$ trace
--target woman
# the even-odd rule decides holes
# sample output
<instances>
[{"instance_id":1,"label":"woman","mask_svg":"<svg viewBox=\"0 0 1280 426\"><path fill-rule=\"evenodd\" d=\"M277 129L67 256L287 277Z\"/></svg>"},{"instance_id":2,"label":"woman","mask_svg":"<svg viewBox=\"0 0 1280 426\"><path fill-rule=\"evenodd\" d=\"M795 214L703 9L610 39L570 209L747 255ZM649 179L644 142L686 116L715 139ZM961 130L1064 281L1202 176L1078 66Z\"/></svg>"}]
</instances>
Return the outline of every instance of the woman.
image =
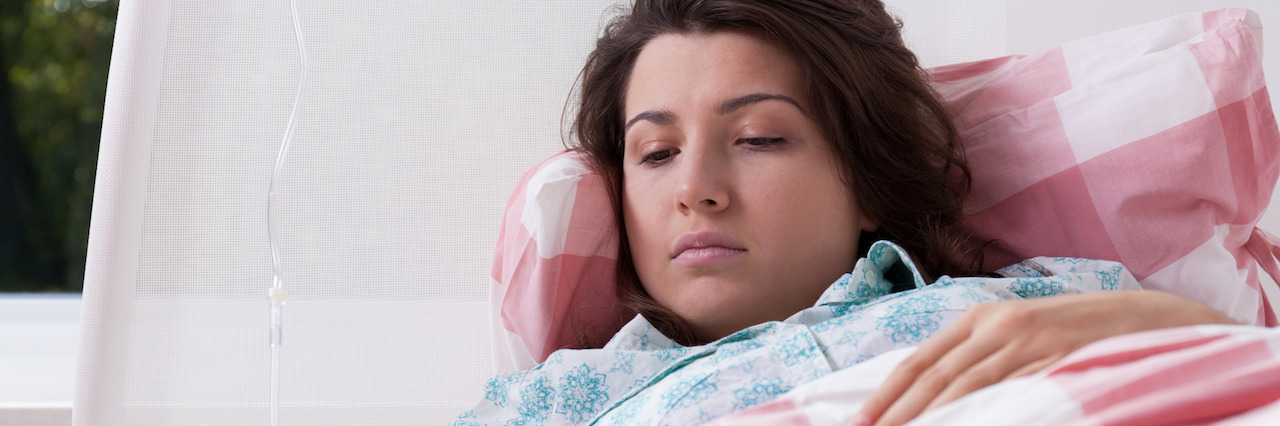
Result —
<instances>
[{"instance_id":1,"label":"woman","mask_svg":"<svg viewBox=\"0 0 1280 426\"><path fill-rule=\"evenodd\" d=\"M1231 320L1196 302L1160 292L1085 292L1137 288L1129 272L1114 263L1073 260L1026 262L998 271L1009 278L949 278L973 274L981 268L957 248L964 237L955 227L969 175L953 127L913 54L903 45L898 24L876 0L733 1L723 0L639 0L607 27L584 67L575 135L609 185L622 236L618 283L623 301L641 314L601 349L557 352L537 368L490 381L485 401L459 419L459 424L512 422L699 423L762 403L795 386L896 347L922 345L866 404L858 423L895 424L991 383L1037 370L1082 345L1111 335L1162 327Z\"/></svg>"}]
</instances>

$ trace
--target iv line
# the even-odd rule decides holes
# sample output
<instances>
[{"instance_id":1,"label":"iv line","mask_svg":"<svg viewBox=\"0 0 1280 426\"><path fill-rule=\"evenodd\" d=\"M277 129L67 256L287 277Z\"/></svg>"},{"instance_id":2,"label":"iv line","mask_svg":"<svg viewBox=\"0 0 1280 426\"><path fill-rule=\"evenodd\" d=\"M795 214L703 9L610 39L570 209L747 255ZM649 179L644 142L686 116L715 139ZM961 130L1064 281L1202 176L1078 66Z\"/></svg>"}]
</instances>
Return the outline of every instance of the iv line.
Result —
<instances>
[{"instance_id":1,"label":"iv line","mask_svg":"<svg viewBox=\"0 0 1280 426\"><path fill-rule=\"evenodd\" d=\"M279 414L279 389L280 385L279 352L282 345L282 312L286 297L281 277L281 264L276 230L273 223L274 211L275 191L280 172L296 127L297 119L303 97L307 74L307 64L306 51L303 39L295 0L290 0L289 4L294 32L299 52L299 79L294 103L270 180L267 198L267 228L273 266L273 282L268 294L270 301L270 320L269 343L271 348L270 421L271 426L278 426Z\"/></svg>"}]
</instances>

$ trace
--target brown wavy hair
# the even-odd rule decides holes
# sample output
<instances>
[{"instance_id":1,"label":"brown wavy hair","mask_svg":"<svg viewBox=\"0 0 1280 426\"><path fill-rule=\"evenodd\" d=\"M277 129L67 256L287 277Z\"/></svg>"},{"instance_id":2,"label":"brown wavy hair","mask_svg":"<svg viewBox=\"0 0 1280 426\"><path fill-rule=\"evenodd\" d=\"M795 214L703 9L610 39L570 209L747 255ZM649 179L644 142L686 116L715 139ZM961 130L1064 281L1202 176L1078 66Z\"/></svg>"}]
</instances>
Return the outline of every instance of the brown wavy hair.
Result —
<instances>
[{"instance_id":1,"label":"brown wavy hair","mask_svg":"<svg viewBox=\"0 0 1280 426\"><path fill-rule=\"evenodd\" d=\"M960 247L965 236L955 227L971 179L955 128L914 53L906 47L901 36L901 23L887 12L879 0L639 0L608 23L579 76L581 100L571 129L579 149L588 153L594 166L607 182L621 240L617 276L617 294L624 305L640 313L667 336L684 345L704 343L681 318L652 299L643 288L632 261L622 212L624 112L626 89L636 58L650 40L665 33L692 34L732 29L764 35L791 53L801 68L816 122L839 161L844 180L866 215L880 223L878 230L860 237L860 253L864 256L872 241L888 239L907 249L927 276L974 273Z\"/></svg>"}]
</instances>

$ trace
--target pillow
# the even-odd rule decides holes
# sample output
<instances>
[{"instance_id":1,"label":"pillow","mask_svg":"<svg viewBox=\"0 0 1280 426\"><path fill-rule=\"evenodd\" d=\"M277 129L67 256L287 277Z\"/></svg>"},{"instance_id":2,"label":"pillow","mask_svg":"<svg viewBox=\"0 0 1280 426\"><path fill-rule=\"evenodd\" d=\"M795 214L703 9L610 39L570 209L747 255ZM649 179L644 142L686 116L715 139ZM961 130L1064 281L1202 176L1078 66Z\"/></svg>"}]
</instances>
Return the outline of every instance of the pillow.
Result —
<instances>
[{"instance_id":1,"label":"pillow","mask_svg":"<svg viewBox=\"0 0 1280 426\"><path fill-rule=\"evenodd\" d=\"M1280 174L1280 137L1262 75L1259 18L1247 9L1226 9L1204 13L1183 15L1079 40L1031 56L1012 56L931 69L930 74L958 128L974 176L963 225L975 235L975 248L986 242L986 266L997 267L1040 255L1103 259L1123 262L1146 288L1177 293L1209 305L1245 323L1277 325L1261 287L1280 275L1273 253L1280 252L1267 234L1255 228ZM612 286L617 239L611 208L602 180L588 170L580 154L568 152L552 157L526 174L508 204L493 268L494 346L500 372L529 368L559 348L577 346L582 335L599 347L630 313L617 305Z\"/></svg>"},{"instance_id":2,"label":"pillow","mask_svg":"<svg viewBox=\"0 0 1280 426\"><path fill-rule=\"evenodd\" d=\"M524 174L508 202L492 264L490 288L491 339L497 373L505 373L530 368L560 348L602 347L625 322L635 315L617 303L613 289L618 251L618 236L611 205L602 177L590 171L581 153L566 151L551 157Z\"/></svg>"},{"instance_id":3,"label":"pillow","mask_svg":"<svg viewBox=\"0 0 1280 426\"><path fill-rule=\"evenodd\" d=\"M1173 292L1205 303L1245 323L1276 324L1261 288L1258 266L1247 246L1262 244L1253 232L1271 196L1280 168L1280 140L1262 73L1259 18L1247 9L1226 9L1199 14L1188 14L1075 41L1032 56L1015 56L933 69L931 75L959 131L973 172L972 190L966 202L966 226L975 236L975 244L995 240L985 253L989 265L997 266L1040 255L1070 256L1120 261L1148 288Z\"/></svg>"}]
</instances>

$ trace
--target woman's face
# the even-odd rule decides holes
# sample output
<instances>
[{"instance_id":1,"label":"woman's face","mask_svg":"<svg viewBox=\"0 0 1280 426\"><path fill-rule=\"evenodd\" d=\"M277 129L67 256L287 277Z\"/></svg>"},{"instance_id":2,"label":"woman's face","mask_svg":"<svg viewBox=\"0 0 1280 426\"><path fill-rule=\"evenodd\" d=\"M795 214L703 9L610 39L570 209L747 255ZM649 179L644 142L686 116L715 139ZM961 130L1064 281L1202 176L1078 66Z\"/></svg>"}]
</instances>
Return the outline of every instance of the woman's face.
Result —
<instances>
[{"instance_id":1,"label":"woman's face","mask_svg":"<svg viewBox=\"0 0 1280 426\"><path fill-rule=\"evenodd\" d=\"M641 50L626 89L623 213L633 259L643 287L657 301L691 324L701 339L717 339L754 324L783 319L813 304L827 287L856 264L859 230L873 230L876 225L861 213L849 188L843 182L830 146L813 120L800 68L783 49L763 37L741 32L720 31L702 34L669 34L656 37Z\"/></svg>"}]
</instances>

